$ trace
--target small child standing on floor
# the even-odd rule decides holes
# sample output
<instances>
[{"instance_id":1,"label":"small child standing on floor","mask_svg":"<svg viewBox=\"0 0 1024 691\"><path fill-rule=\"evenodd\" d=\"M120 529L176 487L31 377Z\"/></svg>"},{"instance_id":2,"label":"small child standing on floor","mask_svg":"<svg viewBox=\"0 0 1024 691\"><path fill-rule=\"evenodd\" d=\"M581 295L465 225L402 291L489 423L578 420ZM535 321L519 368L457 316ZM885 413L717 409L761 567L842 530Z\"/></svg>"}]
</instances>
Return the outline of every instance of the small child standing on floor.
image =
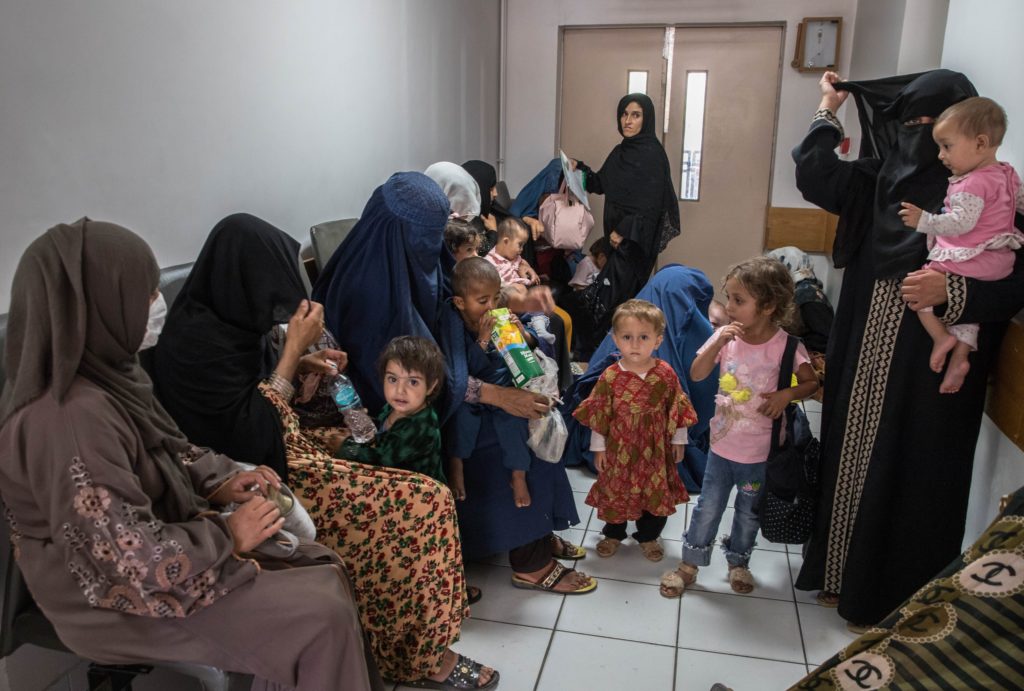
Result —
<instances>
[{"instance_id":1,"label":"small child standing on floor","mask_svg":"<svg viewBox=\"0 0 1024 691\"><path fill-rule=\"evenodd\" d=\"M435 342L421 337L401 336L391 340L379 357L378 368L382 381L386 404L378 417L379 432L372 444L360 444L346 438L335 457L367 464L408 470L432 477L441 482L446 482L442 467L441 440L438 418L431 404L441 388L445 375L445 363L443 355Z\"/></svg>"},{"instance_id":2,"label":"small child standing on floor","mask_svg":"<svg viewBox=\"0 0 1024 691\"><path fill-rule=\"evenodd\" d=\"M644 300L632 299L617 307L612 319L612 336L622 359L607 367L588 398L576 409L575 417L592 430L590 449L594 454L598 477L587 496L586 503L597 508L599 518L606 522L596 549L600 557L611 557L626 537L626 521L635 520L637 529L634 535L647 559L657 562L663 558L664 551L658 539L670 515L674 514L676 505L687 502L689 497L676 468L683 458L687 427L697 423L697 417L671 366L652 355L661 343L665 327L665 316L657 306Z\"/></svg>"},{"instance_id":3,"label":"small child standing on floor","mask_svg":"<svg viewBox=\"0 0 1024 691\"><path fill-rule=\"evenodd\" d=\"M661 577L661 595L675 598L696 581L698 567L709 565L712 546L733 487L737 489L732 532L720 541L729 565L728 578L733 592L748 593L754 589L754 579L748 567L759 525L756 510L763 490L767 460L772 447L772 424L792 401L810 396L819 387L803 344L796 349L793 366L798 385L777 391L780 366L789 335L781 328L794 310L794 285L788 269L775 259L757 257L733 266L725 277L726 311L731 323L716 330L699 351L691 366L691 379L701 381L720 365L719 389L711 430L710 450L701 493L684 538L682 562L676 570Z\"/></svg>"},{"instance_id":4,"label":"small child standing on floor","mask_svg":"<svg viewBox=\"0 0 1024 691\"><path fill-rule=\"evenodd\" d=\"M907 226L929 235L929 262L924 268L981 280L991 281L1006 278L1013 270L1016 249L1021 248L1024 237L1014 226L1015 212L1024 213L1024 188L1013 167L995 159L1006 129L1006 114L997 103L985 97L971 97L948 108L935 120L932 135L939 148L939 158L952 173L942 214L931 214L905 201L899 214ZM977 348L979 324L945 325L929 307L918 311L918 317L934 343L928 364L935 373L942 372L948 355L949 360L940 388L941 393L958 393L969 371L969 353Z\"/></svg>"}]
</instances>

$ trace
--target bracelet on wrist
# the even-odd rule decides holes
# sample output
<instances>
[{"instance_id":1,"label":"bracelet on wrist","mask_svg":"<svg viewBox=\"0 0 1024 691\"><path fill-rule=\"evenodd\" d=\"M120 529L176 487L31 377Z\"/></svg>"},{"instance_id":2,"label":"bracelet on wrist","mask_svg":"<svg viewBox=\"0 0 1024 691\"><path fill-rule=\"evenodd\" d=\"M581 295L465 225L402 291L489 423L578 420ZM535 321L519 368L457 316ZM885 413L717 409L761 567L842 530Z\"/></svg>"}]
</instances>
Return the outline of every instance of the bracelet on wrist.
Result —
<instances>
[{"instance_id":1,"label":"bracelet on wrist","mask_svg":"<svg viewBox=\"0 0 1024 691\"><path fill-rule=\"evenodd\" d=\"M812 119L812 123L822 119L837 129L841 139L845 137L845 133L842 125L832 110L827 108L819 108L815 113Z\"/></svg>"},{"instance_id":2,"label":"bracelet on wrist","mask_svg":"<svg viewBox=\"0 0 1024 691\"><path fill-rule=\"evenodd\" d=\"M282 396L286 401L290 401L294 395L295 391L293 384L276 372L272 372L267 380L269 386Z\"/></svg>"}]
</instances>

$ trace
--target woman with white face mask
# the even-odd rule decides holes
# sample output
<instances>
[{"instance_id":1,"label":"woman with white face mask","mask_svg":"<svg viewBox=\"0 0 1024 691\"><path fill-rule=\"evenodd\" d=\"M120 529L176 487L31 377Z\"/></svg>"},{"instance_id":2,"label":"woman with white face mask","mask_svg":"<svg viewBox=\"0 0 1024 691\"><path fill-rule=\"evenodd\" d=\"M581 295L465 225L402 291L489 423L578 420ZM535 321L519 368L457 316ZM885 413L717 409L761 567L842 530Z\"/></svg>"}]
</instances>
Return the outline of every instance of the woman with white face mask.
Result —
<instances>
[{"instance_id":1,"label":"woman with white face mask","mask_svg":"<svg viewBox=\"0 0 1024 691\"><path fill-rule=\"evenodd\" d=\"M25 251L14 278L4 364L9 376L0 399L0 489L11 519L11 542L29 588L65 645L86 659L117 664L162 661L199 663L256 676L253 689L302 688L382 689L372 661L366 656L356 607L347 580L333 552L308 541L289 560L254 558L252 550L279 530L283 521L276 506L259 494L280 484L268 470L244 470L229 458L191 445L157 400L136 355L145 340L155 340L165 306L155 290L160 272L147 244L132 232L111 224L83 219L49 230ZM227 518L210 509L232 503L242 506Z\"/></svg>"}]
</instances>

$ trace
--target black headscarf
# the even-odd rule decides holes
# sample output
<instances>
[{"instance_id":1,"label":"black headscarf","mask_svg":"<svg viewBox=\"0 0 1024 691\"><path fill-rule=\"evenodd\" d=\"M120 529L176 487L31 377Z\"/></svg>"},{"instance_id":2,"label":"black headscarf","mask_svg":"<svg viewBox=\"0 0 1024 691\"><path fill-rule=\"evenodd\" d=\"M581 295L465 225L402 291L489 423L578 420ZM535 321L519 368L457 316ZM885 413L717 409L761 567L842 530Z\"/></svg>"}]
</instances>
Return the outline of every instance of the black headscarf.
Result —
<instances>
[{"instance_id":1,"label":"black headscarf","mask_svg":"<svg viewBox=\"0 0 1024 691\"><path fill-rule=\"evenodd\" d=\"M480 193L481 203L480 217L488 215L492 212L492 207L491 190L497 186L497 176L495 168L491 165L483 161L477 160L471 160L462 164L462 167L474 178L478 185Z\"/></svg>"},{"instance_id":2,"label":"black headscarf","mask_svg":"<svg viewBox=\"0 0 1024 691\"><path fill-rule=\"evenodd\" d=\"M863 137L858 165L869 170L878 170L874 194L872 238L875 274L878 279L899 278L924 264L927 253L925 236L905 226L898 214L904 200L932 212L940 211L947 187L948 171L938 158L938 147L932 139L932 124L905 126L904 122L921 116L936 117L950 106L978 93L964 74L947 70L935 70L929 72L861 82L842 82L835 84L835 89L849 91L856 101ZM867 210L851 209L844 222L865 222L859 216Z\"/></svg>"},{"instance_id":3,"label":"black headscarf","mask_svg":"<svg viewBox=\"0 0 1024 691\"><path fill-rule=\"evenodd\" d=\"M0 425L6 422L13 413L44 394L62 402L76 376L82 376L105 391L134 425L147 453L135 463L136 473L158 516L167 521L184 521L208 507L195 493L190 480L177 454L188 446L184 436L154 396L151 381L139 364L136 354L146 330L150 297L159 285L159 268L149 247L139 236L118 225L85 219L56 226L32 243L22 256L14 277L4 363L8 376L0 402Z\"/></svg>"},{"instance_id":4,"label":"black headscarf","mask_svg":"<svg viewBox=\"0 0 1024 691\"><path fill-rule=\"evenodd\" d=\"M157 392L163 404L194 443L208 446L239 461L271 467L286 478L286 458L280 419L273 405L260 394L257 386L274 368L276 360L267 334L275 324L287 322L306 295L298 264L298 242L270 224L247 213L228 216L214 227L169 314L154 356L154 376Z\"/></svg>"},{"instance_id":5,"label":"black headscarf","mask_svg":"<svg viewBox=\"0 0 1024 691\"><path fill-rule=\"evenodd\" d=\"M618 226L620 220L629 214L642 217L643 236L635 238L652 266L657 256L672 238L679 234L679 211L667 155L656 133L656 119L653 102L646 94L634 93L623 97L617 106L616 125L622 135L621 118L629 104L635 102L643 109L643 120L640 132L632 137L625 137L611 152L598 172L607 202L605 210L605 235ZM640 282L641 286L649 278L645 275Z\"/></svg>"}]
</instances>

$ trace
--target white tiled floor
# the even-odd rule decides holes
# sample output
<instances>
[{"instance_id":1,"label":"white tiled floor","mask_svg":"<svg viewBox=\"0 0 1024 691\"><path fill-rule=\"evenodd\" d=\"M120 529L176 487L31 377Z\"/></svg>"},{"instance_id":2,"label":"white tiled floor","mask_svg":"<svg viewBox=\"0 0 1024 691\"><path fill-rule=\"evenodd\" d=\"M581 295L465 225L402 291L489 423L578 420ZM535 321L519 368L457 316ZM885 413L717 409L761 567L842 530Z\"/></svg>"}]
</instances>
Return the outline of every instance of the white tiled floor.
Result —
<instances>
[{"instance_id":1,"label":"white tiled floor","mask_svg":"<svg viewBox=\"0 0 1024 691\"><path fill-rule=\"evenodd\" d=\"M758 586L751 595L735 595L727 585L725 559L717 549L709 567L702 569L698 585L678 600L662 599L656 587L661 574L678 562L690 506L682 507L665 531L666 560L655 565L645 560L633 540L626 540L613 558L600 559L593 550L602 524L583 500L593 478L585 469L569 469L583 527L564 532L564 537L587 545L589 555L578 566L600 580L596 592L581 596L559 596L512 589L507 561L502 557L466 568L470 582L483 588L485 598L475 606L456 649L498 668L502 675L499 691L593 691L631 689L646 691L706 691L717 681L739 691L771 691L785 689L853 639L835 610L815 605L813 593L800 593L792 587L801 562L798 548L761 544L750 562ZM807 411L816 433L820 414L812 404Z\"/></svg>"}]
</instances>

